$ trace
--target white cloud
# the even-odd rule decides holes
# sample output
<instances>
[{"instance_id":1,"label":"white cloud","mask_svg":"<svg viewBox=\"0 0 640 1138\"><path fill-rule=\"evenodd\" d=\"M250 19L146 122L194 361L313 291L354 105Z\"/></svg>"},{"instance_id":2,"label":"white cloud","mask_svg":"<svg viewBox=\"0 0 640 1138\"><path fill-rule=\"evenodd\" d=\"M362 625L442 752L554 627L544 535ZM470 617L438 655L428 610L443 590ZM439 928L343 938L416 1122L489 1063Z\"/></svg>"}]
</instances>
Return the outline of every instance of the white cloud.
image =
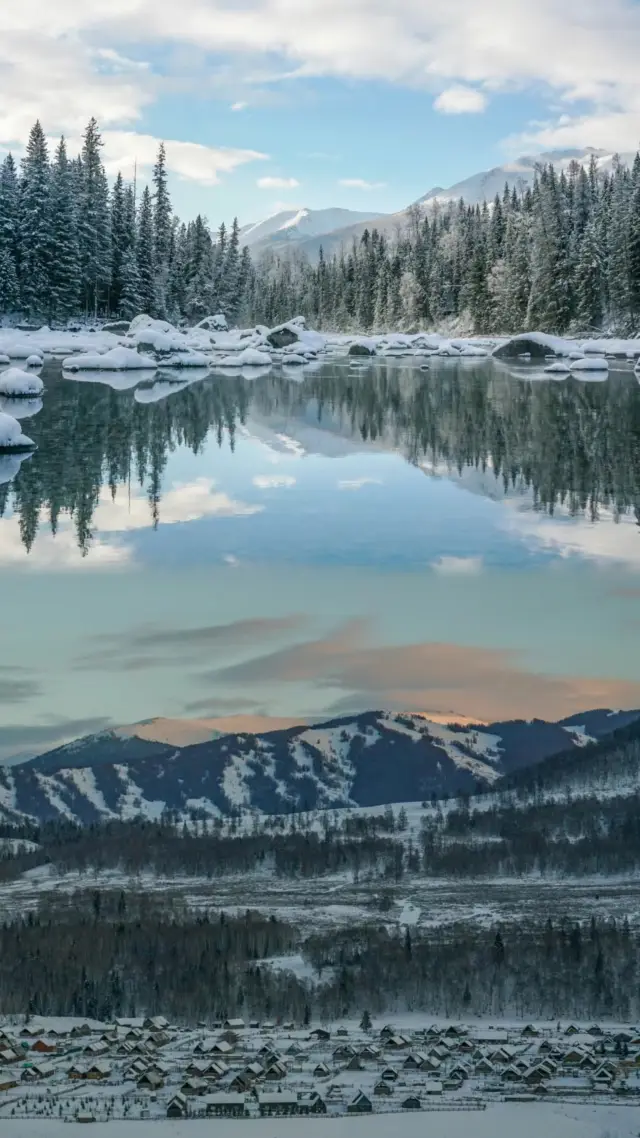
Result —
<instances>
[{"instance_id":1,"label":"white cloud","mask_svg":"<svg viewBox=\"0 0 640 1138\"><path fill-rule=\"evenodd\" d=\"M260 475L253 478L253 485L260 489L290 488L296 484L296 478L289 475Z\"/></svg>"},{"instance_id":2,"label":"white cloud","mask_svg":"<svg viewBox=\"0 0 640 1138\"><path fill-rule=\"evenodd\" d=\"M343 187L367 191L385 188L386 183L382 182L372 182L359 178L349 178L345 179L340 179L338 184Z\"/></svg>"},{"instance_id":3,"label":"white cloud","mask_svg":"<svg viewBox=\"0 0 640 1138\"><path fill-rule=\"evenodd\" d=\"M230 110L234 112L239 112L247 108L249 104L244 101L238 101L230 105Z\"/></svg>"},{"instance_id":4,"label":"white cloud","mask_svg":"<svg viewBox=\"0 0 640 1138\"><path fill-rule=\"evenodd\" d=\"M216 148L195 143L166 139L165 144L168 169L182 178L208 185L219 184L221 174L231 173L239 166L253 161L267 159L267 155L257 151L231 148ZM124 176L132 176L136 163L138 170L152 167L156 158L159 142L155 136L129 131L116 131L108 130L103 133L104 147L103 156L107 173L114 174L120 169ZM79 148L80 140L72 140L70 147L74 144Z\"/></svg>"},{"instance_id":5,"label":"white cloud","mask_svg":"<svg viewBox=\"0 0 640 1138\"><path fill-rule=\"evenodd\" d=\"M265 176L258 179L256 185L261 189L293 189L300 186L300 182L296 179L292 177L287 178L274 176Z\"/></svg>"},{"instance_id":6,"label":"white cloud","mask_svg":"<svg viewBox=\"0 0 640 1138\"><path fill-rule=\"evenodd\" d=\"M378 479L370 477L362 477L362 478L350 480L341 480L337 482L338 489L356 491L368 485L382 485L382 481Z\"/></svg>"},{"instance_id":7,"label":"white cloud","mask_svg":"<svg viewBox=\"0 0 640 1138\"><path fill-rule=\"evenodd\" d=\"M433 571L443 575L462 576L471 576L479 574L482 570L483 566L483 562L482 557L478 556L461 557L453 556L443 556L429 564Z\"/></svg>"},{"instance_id":8,"label":"white cloud","mask_svg":"<svg viewBox=\"0 0 640 1138\"><path fill-rule=\"evenodd\" d=\"M434 108L442 113L449 114L479 113L485 110L487 103L487 98L482 92L470 87L458 85L446 89L434 100Z\"/></svg>"},{"instance_id":9,"label":"white cloud","mask_svg":"<svg viewBox=\"0 0 640 1138\"><path fill-rule=\"evenodd\" d=\"M47 131L77 133L92 112L104 126L119 128L134 124L165 87L170 91L206 86L237 92L239 82L281 86L298 78L334 76L389 81L434 91L481 88L486 93L531 89L570 110L581 105L569 124L534 129L529 137L546 146L551 137L611 146L625 149L636 145L640 110L640 19L636 0L485 0L483 6L472 0L397 0L392 7L384 0L353 0L347 5L332 0L248 0L240 6L219 0L182 0L177 16L174 0L27 0L0 4L0 73L4 82L0 114L0 143L21 141L37 115L43 117ZM170 74L159 74L158 58Z\"/></svg>"}]
</instances>

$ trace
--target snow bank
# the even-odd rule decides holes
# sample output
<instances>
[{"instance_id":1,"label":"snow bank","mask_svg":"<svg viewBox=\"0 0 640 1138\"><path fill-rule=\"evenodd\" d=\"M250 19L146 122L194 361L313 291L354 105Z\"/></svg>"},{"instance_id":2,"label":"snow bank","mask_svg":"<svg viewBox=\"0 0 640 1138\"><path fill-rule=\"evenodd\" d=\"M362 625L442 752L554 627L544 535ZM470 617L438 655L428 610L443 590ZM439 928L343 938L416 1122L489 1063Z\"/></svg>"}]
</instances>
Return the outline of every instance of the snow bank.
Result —
<instances>
[{"instance_id":1,"label":"snow bank","mask_svg":"<svg viewBox=\"0 0 640 1138\"><path fill-rule=\"evenodd\" d=\"M11 397L23 397L30 398L37 397L42 393L44 386L42 380L36 375L27 373L18 368L9 368L7 371L0 373L0 395Z\"/></svg>"},{"instance_id":2,"label":"snow bank","mask_svg":"<svg viewBox=\"0 0 640 1138\"><path fill-rule=\"evenodd\" d=\"M30 449L36 446L29 437L23 434L18 420L9 415L4 412L0 412L0 450L17 451Z\"/></svg>"},{"instance_id":3,"label":"snow bank","mask_svg":"<svg viewBox=\"0 0 640 1138\"><path fill-rule=\"evenodd\" d=\"M570 369L572 373L577 372L596 372L607 373L609 369L608 361L603 357L584 357L572 361L570 365Z\"/></svg>"},{"instance_id":4,"label":"snow bank","mask_svg":"<svg viewBox=\"0 0 640 1138\"><path fill-rule=\"evenodd\" d=\"M245 366L256 367L272 366L272 359L270 355L250 347L242 350L236 354L227 356L218 361L220 367L241 367Z\"/></svg>"},{"instance_id":5,"label":"snow bank","mask_svg":"<svg viewBox=\"0 0 640 1138\"><path fill-rule=\"evenodd\" d=\"M166 333L175 333L176 329L170 322L152 318L146 314L138 314L131 322L129 326L129 334L133 334L144 329L152 329L159 332Z\"/></svg>"},{"instance_id":6,"label":"snow bank","mask_svg":"<svg viewBox=\"0 0 640 1138\"><path fill-rule=\"evenodd\" d=\"M111 349L104 353L87 353L66 358L63 362L63 369L68 371L89 370L101 370L114 371L144 369L151 370L157 367L155 360L130 348L118 347Z\"/></svg>"}]
</instances>

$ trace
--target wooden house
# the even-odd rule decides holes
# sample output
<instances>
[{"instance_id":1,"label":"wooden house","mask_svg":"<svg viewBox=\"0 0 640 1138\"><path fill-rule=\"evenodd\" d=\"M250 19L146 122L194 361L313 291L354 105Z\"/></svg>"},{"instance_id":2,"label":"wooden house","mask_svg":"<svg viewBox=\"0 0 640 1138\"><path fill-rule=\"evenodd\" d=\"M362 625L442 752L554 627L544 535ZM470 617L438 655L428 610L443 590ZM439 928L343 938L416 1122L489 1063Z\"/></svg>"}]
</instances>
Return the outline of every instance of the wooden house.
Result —
<instances>
[{"instance_id":1,"label":"wooden house","mask_svg":"<svg viewBox=\"0 0 640 1138\"><path fill-rule=\"evenodd\" d=\"M232 1018L230 1019L226 1019L223 1024L223 1028L227 1031L231 1030L232 1032L243 1031L245 1028L245 1021L241 1018Z\"/></svg>"},{"instance_id":2,"label":"wooden house","mask_svg":"<svg viewBox=\"0 0 640 1138\"><path fill-rule=\"evenodd\" d=\"M229 1092L219 1092L214 1094L206 1095L203 1100L205 1104L206 1112L207 1116L214 1117L224 1117L231 1118L244 1117L247 1112L245 1098L244 1094Z\"/></svg>"},{"instance_id":3,"label":"wooden house","mask_svg":"<svg viewBox=\"0 0 640 1138\"><path fill-rule=\"evenodd\" d=\"M330 1040L331 1036L331 1032L324 1028L315 1028L310 1034L308 1038L311 1040L326 1042Z\"/></svg>"},{"instance_id":4,"label":"wooden house","mask_svg":"<svg viewBox=\"0 0 640 1138\"><path fill-rule=\"evenodd\" d=\"M325 1101L316 1091L305 1093L298 1094L298 1113L302 1115L323 1115L327 1113L327 1109Z\"/></svg>"},{"instance_id":5,"label":"wooden house","mask_svg":"<svg viewBox=\"0 0 640 1138\"><path fill-rule=\"evenodd\" d=\"M381 1078L374 1086L373 1093L377 1096L391 1097L393 1090L392 1084Z\"/></svg>"},{"instance_id":6,"label":"wooden house","mask_svg":"<svg viewBox=\"0 0 640 1138\"><path fill-rule=\"evenodd\" d=\"M180 1092L183 1096L190 1097L199 1096L205 1094L209 1088L208 1082L204 1078L190 1077L181 1085Z\"/></svg>"},{"instance_id":7,"label":"wooden house","mask_svg":"<svg viewBox=\"0 0 640 1138\"><path fill-rule=\"evenodd\" d=\"M188 1114L188 1104L184 1093L178 1091L170 1100L167 1106L167 1118L173 1119L186 1118Z\"/></svg>"},{"instance_id":8,"label":"wooden house","mask_svg":"<svg viewBox=\"0 0 640 1138\"><path fill-rule=\"evenodd\" d=\"M443 1093L443 1082L440 1080L427 1080L423 1088L426 1095L439 1095Z\"/></svg>"},{"instance_id":9,"label":"wooden house","mask_svg":"<svg viewBox=\"0 0 640 1138\"><path fill-rule=\"evenodd\" d=\"M358 1091L351 1103L348 1104L347 1109L347 1113L353 1114L356 1113L372 1113L373 1107L371 1100L361 1091Z\"/></svg>"},{"instance_id":10,"label":"wooden house","mask_svg":"<svg viewBox=\"0 0 640 1138\"><path fill-rule=\"evenodd\" d=\"M258 1091L256 1096L259 1110L261 1116L265 1117L294 1115L299 1113L297 1096L294 1092L284 1091Z\"/></svg>"},{"instance_id":11,"label":"wooden house","mask_svg":"<svg viewBox=\"0 0 640 1138\"><path fill-rule=\"evenodd\" d=\"M402 1109L409 1110L421 1110L421 1099L416 1095L409 1095L401 1104Z\"/></svg>"},{"instance_id":12,"label":"wooden house","mask_svg":"<svg viewBox=\"0 0 640 1138\"><path fill-rule=\"evenodd\" d=\"M323 1062L321 1062L314 1068L313 1073L314 1078L325 1078L330 1076L331 1071L327 1064Z\"/></svg>"},{"instance_id":13,"label":"wooden house","mask_svg":"<svg viewBox=\"0 0 640 1138\"><path fill-rule=\"evenodd\" d=\"M164 1086L164 1078L162 1073L155 1068L151 1068L141 1075L137 1082L137 1087L142 1090L146 1090L152 1092L156 1092Z\"/></svg>"}]
</instances>

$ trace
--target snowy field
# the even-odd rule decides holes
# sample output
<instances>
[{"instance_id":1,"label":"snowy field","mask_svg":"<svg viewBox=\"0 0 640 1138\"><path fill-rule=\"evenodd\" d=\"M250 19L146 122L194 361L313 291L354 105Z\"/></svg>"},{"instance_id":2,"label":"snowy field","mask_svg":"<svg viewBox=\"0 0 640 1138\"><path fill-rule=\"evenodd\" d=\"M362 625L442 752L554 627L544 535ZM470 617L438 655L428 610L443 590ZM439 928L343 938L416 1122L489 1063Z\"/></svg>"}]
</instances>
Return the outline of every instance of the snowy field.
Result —
<instances>
[{"instance_id":1,"label":"snowy field","mask_svg":"<svg viewBox=\"0 0 640 1138\"><path fill-rule=\"evenodd\" d=\"M210 1120L117 1122L92 1125L90 1132L93 1138L210 1138L213 1133L219 1138L299 1138L300 1134L321 1135L325 1138L390 1138L391 1132L401 1138L537 1138L544 1134L548 1138L636 1138L640 1128L640 1107L581 1106L519 1103L493 1105L480 1113L455 1112L419 1113L410 1116L386 1115L352 1118L287 1119L242 1121ZM78 1133L76 1123L1 1120L0 1127L1 1138L67 1138Z\"/></svg>"}]
</instances>

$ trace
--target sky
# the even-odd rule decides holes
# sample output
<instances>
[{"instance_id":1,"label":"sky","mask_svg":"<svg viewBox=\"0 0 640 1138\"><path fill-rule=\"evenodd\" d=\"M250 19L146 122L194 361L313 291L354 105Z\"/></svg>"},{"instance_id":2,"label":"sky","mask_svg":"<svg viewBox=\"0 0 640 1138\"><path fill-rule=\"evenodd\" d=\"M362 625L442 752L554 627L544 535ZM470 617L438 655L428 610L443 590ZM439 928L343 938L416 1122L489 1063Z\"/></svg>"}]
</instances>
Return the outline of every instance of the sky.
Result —
<instances>
[{"instance_id":1,"label":"sky","mask_svg":"<svg viewBox=\"0 0 640 1138\"><path fill-rule=\"evenodd\" d=\"M5 0L0 6L0 72L3 94L0 110L0 147L19 151L36 116L52 138L63 132L76 146L89 116L94 113L103 131L106 168L131 176L136 161L141 178L147 176L160 140L166 141L175 210L186 219L203 212L214 225L237 216L243 225L287 208L339 206L374 213L399 210L437 184L444 186L524 153L589 145L609 150L634 151L640 140L640 5L637 0L469 0L297 0L67 0Z\"/></svg>"}]
</instances>

